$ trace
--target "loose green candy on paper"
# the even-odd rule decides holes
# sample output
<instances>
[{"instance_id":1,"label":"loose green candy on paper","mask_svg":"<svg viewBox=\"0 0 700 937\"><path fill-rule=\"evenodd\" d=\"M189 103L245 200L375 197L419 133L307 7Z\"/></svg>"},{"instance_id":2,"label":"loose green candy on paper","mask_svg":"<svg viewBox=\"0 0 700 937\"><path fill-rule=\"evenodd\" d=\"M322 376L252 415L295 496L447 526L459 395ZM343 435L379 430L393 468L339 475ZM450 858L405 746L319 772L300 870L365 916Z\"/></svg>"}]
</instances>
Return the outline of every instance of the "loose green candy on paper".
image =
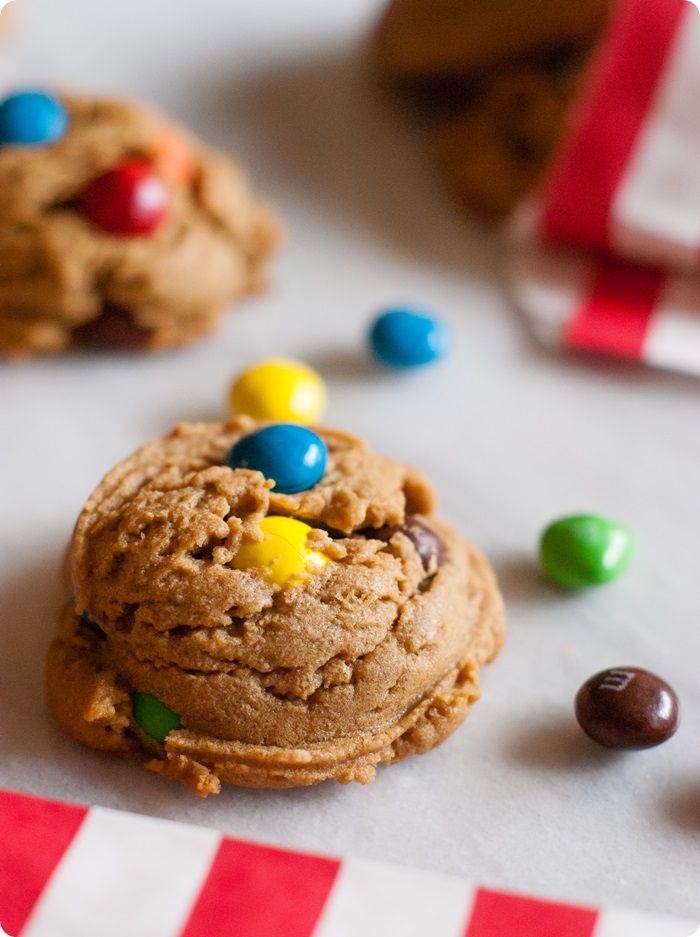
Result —
<instances>
[{"instance_id":1,"label":"loose green candy on paper","mask_svg":"<svg viewBox=\"0 0 700 937\"><path fill-rule=\"evenodd\" d=\"M635 551L635 539L629 530L612 520L591 513L560 518L549 525L542 534L539 547L540 564L545 574L556 584L567 589L578 590L607 583L617 578L629 567Z\"/></svg>"},{"instance_id":2,"label":"loose green candy on paper","mask_svg":"<svg viewBox=\"0 0 700 937\"><path fill-rule=\"evenodd\" d=\"M162 744L170 732L182 728L182 724L178 715L171 710L155 697L149 694L137 692L132 695L132 705L134 718L143 731Z\"/></svg>"}]
</instances>

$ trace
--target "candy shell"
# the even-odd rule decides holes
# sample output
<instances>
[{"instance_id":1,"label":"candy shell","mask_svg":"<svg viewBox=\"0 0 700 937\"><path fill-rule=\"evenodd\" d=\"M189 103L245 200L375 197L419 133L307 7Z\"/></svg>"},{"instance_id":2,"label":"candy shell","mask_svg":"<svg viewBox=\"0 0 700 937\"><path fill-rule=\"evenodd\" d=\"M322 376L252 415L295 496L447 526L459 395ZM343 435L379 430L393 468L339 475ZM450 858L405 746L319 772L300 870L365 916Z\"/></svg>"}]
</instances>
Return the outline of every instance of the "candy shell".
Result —
<instances>
[{"instance_id":1,"label":"candy shell","mask_svg":"<svg viewBox=\"0 0 700 937\"><path fill-rule=\"evenodd\" d=\"M671 738L677 730L680 719L680 705L676 693L668 683L654 673L635 667L617 667L594 675L582 686L577 695L575 707L577 720L582 728L591 739L608 748L626 750L640 750L656 747Z\"/></svg>"},{"instance_id":2,"label":"candy shell","mask_svg":"<svg viewBox=\"0 0 700 937\"><path fill-rule=\"evenodd\" d=\"M264 539L257 541L244 541L231 563L238 570L259 569L268 583L286 586L318 570L328 563L328 558L318 551L307 548L307 539L312 528L302 522L292 518L279 516L266 516L259 524Z\"/></svg>"},{"instance_id":3,"label":"candy shell","mask_svg":"<svg viewBox=\"0 0 700 937\"><path fill-rule=\"evenodd\" d=\"M370 327L369 342L371 352L378 361L390 367L398 369L408 369L422 366L433 362L443 357L448 353L451 342L449 331L444 323L433 315L423 311L404 308L387 310L376 318Z\"/></svg>"},{"instance_id":4,"label":"candy shell","mask_svg":"<svg viewBox=\"0 0 700 937\"><path fill-rule=\"evenodd\" d=\"M308 428L293 423L274 423L243 437L235 444L227 455L226 462L231 468L242 468L260 471L266 478L275 480L274 492L292 494L310 489L323 478L327 461L327 447L322 438Z\"/></svg>"},{"instance_id":5,"label":"candy shell","mask_svg":"<svg viewBox=\"0 0 700 937\"><path fill-rule=\"evenodd\" d=\"M113 304L106 303L100 316L77 327L73 331L73 340L77 347L104 350L130 350L142 349L147 347L151 338L151 332L137 324L127 310L121 308Z\"/></svg>"},{"instance_id":6,"label":"candy shell","mask_svg":"<svg viewBox=\"0 0 700 937\"><path fill-rule=\"evenodd\" d=\"M170 184L185 186L192 183L194 171L191 149L186 139L176 129L167 129L156 138L152 146L150 155L154 169L160 177Z\"/></svg>"},{"instance_id":7,"label":"candy shell","mask_svg":"<svg viewBox=\"0 0 700 937\"><path fill-rule=\"evenodd\" d=\"M83 194L81 205L84 215L97 226L112 234L123 235L145 235L153 233L161 224L167 212L169 201L168 191L162 179L156 175L148 163L132 160L121 164L93 180Z\"/></svg>"},{"instance_id":8,"label":"candy shell","mask_svg":"<svg viewBox=\"0 0 700 937\"><path fill-rule=\"evenodd\" d=\"M560 518L549 525L542 534L539 547L540 564L545 574L556 584L564 588L575 590L603 584L614 580L630 566L635 550L635 541L629 530L614 521L593 514L583 514Z\"/></svg>"},{"instance_id":9,"label":"candy shell","mask_svg":"<svg viewBox=\"0 0 700 937\"><path fill-rule=\"evenodd\" d=\"M98 636L104 637L104 631L92 618L88 610L84 610L80 616L80 620L83 627L91 631Z\"/></svg>"},{"instance_id":10,"label":"candy shell","mask_svg":"<svg viewBox=\"0 0 700 937\"><path fill-rule=\"evenodd\" d=\"M426 573L430 575L434 574L446 558L446 550L445 545L439 536L416 515L406 515L403 524L385 525L379 528L367 528L361 532L367 537L389 543L396 534L404 534L412 543L421 560Z\"/></svg>"},{"instance_id":11,"label":"candy shell","mask_svg":"<svg viewBox=\"0 0 700 937\"><path fill-rule=\"evenodd\" d=\"M261 361L238 376L230 390L230 404L233 414L245 414L261 421L292 421L303 424L315 424L322 417L326 404L326 389L323 381L315 371L301 362L281 358Z\"/></svg>"},{"instance_id":12,"label":"candy shell","mask_svg":"<svg viewBox=\"0 0 700 937\"><path fill-rule=\"evenodd\" d=\"M170 732L182 728L179 716L151 694L138 692L132 695L132 709L134 718L143 731L157 741L163 743Z\"/></svg>"},{"instance_id":13,"label":"candy shell","mask_svg":"<svg viewBox=\"0 0 700 937\"><path fill-rule=\"evenodd\" d=\"M0 145L32 146L47 145L55 142L64 136L69 126L69 118L65 107L56 97L38 90L28 90L16 93L4 99L0 104Z\"/></svg>"}]
</instances>

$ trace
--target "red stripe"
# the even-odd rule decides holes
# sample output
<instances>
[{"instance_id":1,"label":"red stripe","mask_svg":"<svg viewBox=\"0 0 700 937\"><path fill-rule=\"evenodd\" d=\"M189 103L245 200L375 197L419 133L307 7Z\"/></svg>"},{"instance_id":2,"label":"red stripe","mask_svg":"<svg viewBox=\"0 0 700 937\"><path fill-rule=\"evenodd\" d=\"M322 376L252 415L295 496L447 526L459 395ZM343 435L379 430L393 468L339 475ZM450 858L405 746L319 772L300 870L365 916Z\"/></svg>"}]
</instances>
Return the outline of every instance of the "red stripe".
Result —
<instances>
[{"instance_id":1,"label":"red stripe","mask_svg":"<svg viewBox=\"0 0 700 937\"><path fill-rule=\"evenodd\" d=\"M0 922L8 933L18 937L33 908L80 827L87 813L87 809L8 792L0 792Z\"/></svg>"},{"instance_id":2,"label":"red stripe","mask_svg":"<svg viewBox=\"0 0 700 937\"><path fill-rule=\"evenodd\" d=\"M262 937L311 937L335 880L340 865L338 861L315 856L304 855L248 843L226 839L222 842L187 925L182 932L181 937Z\"/></svg>"},{"instance_id":3,"label":"red stripe","mask_svg":"<svg viewBox=\"0 0 700 937\"><path fill-rule=\"evenodd\" d=\"M465 937L533 937L592 937L598 916L594 910L504 894L479 888L469 925Z\"/></svg>"},{"instance_id":4,"label":"red stripe","mask_svg":"<svg viewBox=\"0 0 700 937\"><path fill-rule=\"evenodd\" d=\"M543 233L550 239L576 245L599 247L609 245L613 200L648 112L680 23L687 9L686 0L621 0L591 78L591 83L572 119L575 134L556 161L544 191Z\"/></svg>"},{"instance_id":5,"label":"red stripe","mask_svg":"<svg viewBox=\"0 0 700 937\"><path fill-rule=\"evenodd\" d=\"M566 328L563 337L564 344L574 348L601 353L618 355L638 360L642 358L644 345L652 318L665 282L665 275L657 270L632 266L619 261L605 260L596 267L590 291Z\"/></svg>"}]
</instances>

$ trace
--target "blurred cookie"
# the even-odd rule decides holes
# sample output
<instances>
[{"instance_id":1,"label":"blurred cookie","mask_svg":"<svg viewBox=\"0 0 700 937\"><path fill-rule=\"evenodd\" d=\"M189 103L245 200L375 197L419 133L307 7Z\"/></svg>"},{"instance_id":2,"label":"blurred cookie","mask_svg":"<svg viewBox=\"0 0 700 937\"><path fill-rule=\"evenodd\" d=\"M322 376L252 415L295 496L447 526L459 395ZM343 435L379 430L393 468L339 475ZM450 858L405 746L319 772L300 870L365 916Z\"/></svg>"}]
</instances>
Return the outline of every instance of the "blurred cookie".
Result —
<instances>
[{"instance_id":1,"label":"blurred cookie","mask_svg":"<svg viewBox=\"0 0 700 937\"><path fill-rule=\"evenodd\" d=\"M279 229L272 212L256 198L242 169L222 154L209 149L153 111L133 102L87 99L34 91L14 94L0 104L0 354L18 358L63 351L76 346L159 349L186 344L214 328L227 303L261 286L264 264L278 241Z\"/></svg>"},{"instance_id":2,"label":"blurred cookie","mask_svg":"<svg viewBox=\"0 0 700 937\"><path fill-rule=\"evenodd\" d=\"M587 3L559 0L537 5L521 0L393 0L375 35L372 51L374 65L382 80L392 85L426 117L435 158L460 202L483 221L496 222L506 217L516 204L540 182L543 172L565 131L567 116L586 72L613 0L591 0Z\"/></svg>"},{"instance_id":3,"label":"blurred cookie","mask_svg":"<svg viewBox=\"0 0 700 937\"><path fill-rule=\"evenodd\" d=\"M530 192L541 176L566 127L566 116L585 70L582 65L553 79L550 73L531 67L514 68L494 76L476 102L459 113L435 122L432 129L432 152L454 195L468 208L485 220L495 223L507 216L514 206Z\"/></svg>"},{"instance_id":4,"label":"blurred cookie","mask_svg":"<svg viewBox=\"0 0 700 937\"><path fill-rule=\"evenodd\" d=\"M374 57L381 74L393 81L415 80L453 76L473 76L515 61L537 61L558 49L589 47L599 35L613 0L547 0L541 3L530 0L393 0L380 23L374 40Z\"/></svg>"}]
</instances>

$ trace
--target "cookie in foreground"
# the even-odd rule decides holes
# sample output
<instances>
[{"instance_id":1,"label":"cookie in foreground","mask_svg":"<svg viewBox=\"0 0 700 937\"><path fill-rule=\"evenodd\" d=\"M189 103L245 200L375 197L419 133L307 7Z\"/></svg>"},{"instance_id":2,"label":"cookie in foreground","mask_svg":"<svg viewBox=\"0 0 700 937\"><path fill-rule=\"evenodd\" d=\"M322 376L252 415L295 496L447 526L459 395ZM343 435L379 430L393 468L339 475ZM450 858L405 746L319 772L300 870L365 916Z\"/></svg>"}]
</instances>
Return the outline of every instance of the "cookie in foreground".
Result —
<instances>
[{"instance_id":1,"label":"cookie in foreground","mask_svg":"<svg viewBox=\"0 0 700 937\"><path fill-rule=\"evenodd\" d=\"M449 525L435 518L435 493L421 472L369 450L361 440L338 430L319 429L312 443L322 454L323 476L309 489L286 494L254 467L238 467L276 433L259 434L256 448L239 442L265 427L243 416L224 423L185 424L136 452L110 472L87 501L73 533L70 563L74 595L63 611L59 633L48 652L47 677L49 703L67 732L93 748L140 756L151 770L179 780L200 795L219 792L222 782L252 787L300 787L326 780L371 782L378 766L433 749L458 727L479 695L478 669L496 656L504 639L504 607L490 564Z\"/></svg>"},{"instance_id":2,"label":"cookie in foreground","mask_svg":"<svg viewBox=\"0 0 700 937\"><path fill-rule=\"evenodd\" d=\"M23 91L6 97L0 107L0 355L16 358L59 353L75 347L135 349L157 349L185 345L213 329L228 303L262 286L264 265L279 240L279 226L272 212L255 195L243 170L222 154L209 149L163 116L134 102L55 95L42 91Z\"/></svg>"}]
</instances>

